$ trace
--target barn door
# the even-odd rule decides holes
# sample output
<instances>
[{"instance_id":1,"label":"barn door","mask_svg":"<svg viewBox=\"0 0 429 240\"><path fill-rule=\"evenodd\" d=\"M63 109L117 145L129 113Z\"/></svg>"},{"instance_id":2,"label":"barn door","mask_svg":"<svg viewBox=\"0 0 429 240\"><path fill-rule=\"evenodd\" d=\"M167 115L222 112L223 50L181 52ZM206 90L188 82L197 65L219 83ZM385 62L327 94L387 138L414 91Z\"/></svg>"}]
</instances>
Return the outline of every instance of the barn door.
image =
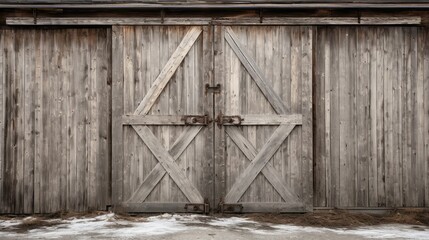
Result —
<instances>
[{"instance_id":1,"label":"barn door","mask_svg":"<svg viewBox=\"0 0 429 240\"><path fill-rule=\"evenodd\" d=\"M130 212L208 212L207 200L213 198L213 146L212 137L213 129L210 121L213 108L211 95L207 95L205 86L211 84L212 54L212 32L208 27L170 26L138 26L134 27L113 27L113 34L113 136L113 195L115 206L121 206Z\"/></svg>"},{"instance_id":2,"label":"barn door","mask_svg":"<svg viewBox=\"0 0 429 240\"><path fill-rule=\"evenodd\" d=\"M215 83L222 85L222 92L215 97L216 129L215 157L216 165L216 197L220 200L219 207L222 212L298 212L311 210L312 202L312 88L312 34L311 27L258 26L228 27L215 27Z\"/></svg>"}]
</instances>

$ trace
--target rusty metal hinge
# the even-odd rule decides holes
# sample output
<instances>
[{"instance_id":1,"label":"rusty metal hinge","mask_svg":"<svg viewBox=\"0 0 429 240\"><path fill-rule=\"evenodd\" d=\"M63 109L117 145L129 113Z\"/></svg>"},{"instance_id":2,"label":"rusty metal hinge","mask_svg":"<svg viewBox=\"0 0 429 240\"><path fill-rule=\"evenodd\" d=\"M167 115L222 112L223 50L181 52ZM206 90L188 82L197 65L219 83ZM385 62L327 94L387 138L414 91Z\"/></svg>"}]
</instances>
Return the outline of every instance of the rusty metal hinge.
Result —
<instances>
[{"instance_id":1,"label":"rusty metal hinge","mask_svg":"<svg viewBox=\"0 0 429 240\"><path fill-rule=\"evenodd\" d=\"M219 202L218 211L222 213L242 213L243 211L243 205L238 203L224 203L223 200Z\"/></svg>"},{"instance_id":2,"label":"rusty metal hinge","mask_svg":"<svg viewBox=\"0 0 429 240\"><path fill-rule=\"evenodd\" d=\"M212 93L217 94L221 92L221 84L217 84L216 86L210 86L210 84L206 84L205 87L205 94Z\"/></svg>"},{"instance_id":3,"label":"rusty metal hinge","mask_svg":"<svg viewBox=\"0 0 429 240\"><path fill-rule=\"evenodd\" d=\"M242 116L236 115L223 115L222 112L220 112L214 121L216 122L219 127L222 127L222 125L233 125L237 126L241 125L241 123L244 119L240 117Z\"/></svg>"},{"instance_id":4,"label":"rusty metal hinge","mask_svg":"<svg viewBox=\"0 0 429 240\"><path fill-rule=\"evenodd\" d=\"M208 115L184 115L181 120L184 121L185 125L203 125L205 126L212 122L212 121Z\"/></svg>"}]
</instances>

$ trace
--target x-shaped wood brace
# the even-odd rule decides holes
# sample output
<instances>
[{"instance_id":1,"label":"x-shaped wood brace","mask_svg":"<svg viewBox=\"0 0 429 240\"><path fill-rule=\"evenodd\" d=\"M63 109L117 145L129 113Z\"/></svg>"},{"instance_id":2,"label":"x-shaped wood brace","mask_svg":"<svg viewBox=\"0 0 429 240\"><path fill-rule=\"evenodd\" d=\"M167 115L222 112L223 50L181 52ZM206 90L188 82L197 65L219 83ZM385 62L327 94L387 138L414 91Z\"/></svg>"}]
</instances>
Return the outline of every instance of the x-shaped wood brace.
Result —
<instances>
[{"instance_id":1,"label":"x-shaped wood brace","mask_svg":"<svg viewBox=\"0 0 429 240\"><path fill-rule=\"evenodd\" d=\"M162 143L156 138L148 127L144 126L133 126L137 133L159 162L152 170L140 185L137 190L127 202L142 202L146 199L157 184L163 177L168 172L169 175L182 191L189 201L195 203L203 202L203 198L199 192L189 180L180 168L175 162L196 136L202 128L202 126L192 127L187 127L185 130L172 146L169 151L162 147Z\"/></svg>"},{"instance_id":2,"label":"x-shaped wood brace","mask_svg":"<svg viewBox=\"0 0 429 240\"><path fill-rule=\"evenodd\" d=\"M249 187L250 185L261 171L268 180L284 200L288 202L294 202L299 203L298 197L286 188L282 181L282 178L272 166L267 164L278 149L296 125L294 124L283 123L278 127L270 138L258 154L255 148L240 132L236 127L226 127L225 131L251 162L245 170L237 179L226 196L224 202L231 203L238 202L241 197ZM278 114L286 114L287 109L282 100L275 92L264 76L262 72L258 67L255 61L246 52L233 31L230 27L226 27L225 39L231 47L241 62L271 105Z\"/></svg>"},{"instance_id":3,"label":"x-shaped wood brace","mask_svg":"<svg viewBox=\"0 0 429 240\"><path fill-rule=\"evenodd\" d=\"M241 197L261 171L275 189L286 202L292 202L299 203L299 198L286 187L281 176L273 166L267 164L280 146L296 125L292 124L281 124L276 130L258 153L254 146L241 133L236 127L226 127L225 130L228 135L251 163L249 165L245 170L237 179L225 198L225 202L232 203L238 202Z\"/></svg>"},{"instance_id":4,"label":"x-shaped wood brace","mask_svg":"<svg viewBox=\"0 0 429 240\"><path fill-rule=\"evenodd\" d=\"M201 126L193 127L187 127L180 137L176 140L171 149L167 151L148 127L143 125L132 125L137 133L159 162L155 167L139 186L137 190L127 202L131 203L136 202L143 202L167 172L191 203L202 203L204 200L199 192L189 180L180 168L175 162L195 137L201 129ZM151 87L148 92L135 110L134 114L142 116L147 115L155 102L160 95L183 60L199 36L202 31L201 27L192 27L187 33L158 76Z\"/></svg>"}]
</instances>

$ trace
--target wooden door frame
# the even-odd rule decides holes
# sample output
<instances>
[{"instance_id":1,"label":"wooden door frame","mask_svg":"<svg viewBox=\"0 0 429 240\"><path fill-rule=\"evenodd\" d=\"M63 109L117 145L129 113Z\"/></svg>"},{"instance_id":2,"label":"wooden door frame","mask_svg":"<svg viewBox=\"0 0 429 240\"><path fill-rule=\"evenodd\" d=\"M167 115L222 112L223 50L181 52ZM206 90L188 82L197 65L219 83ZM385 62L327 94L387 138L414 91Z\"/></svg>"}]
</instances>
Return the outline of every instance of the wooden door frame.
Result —
<instances>
[{"instance_id":1,"label":"wooden door frame","mask_svg":"<svg viewBox=\"0 0 429 240\"><path fill-rule=\"evenodd\" d=\"M166 211L177 212L199 212L201 208L204 212L208 211L208 204L196 187L182 172L175 162L197 135L204 126L200 125L194 126L188 126L181 116L169 115L163 116L147 115L153 105L161 94L180 65L207 26L191 26L148 91L132 115L124 115L124 76L123 49L124 43L123 26L112 26L112 54L117 57L112 58L112 186L112 201L115 211L140 212L162 212ZM123 175L124 149L123 128L126 124L131 126L143 142L157 159L158 163L146 177L129 199L123 199ZM149 195L153 189L167 173L190 202L143 202ZM159 141L147 126L152 125L161 125L177 126L181 125L187 127L168 150L163 148ZM202 63L204 69L210 69L205 72L203 82L212 82L212 65L210 60ZM212 52L211 41L203 42L205 50L203 58L212 59ZM210 100L204 101L211 115L213 109L212 100L209 96ZM212 36L211 31L208 36Z\"/></svg>"},{"instance_id":2,"label":"wooden door frame","mask_svg":"<svg viewBox=\"0 0 429 240\"><path fill-rule=\"evenodd\" d=\"M123 178L122 168L124 159L123 152L123 123L131 124L141 122L142 118L137 119L133 116L123 116L124 111L123 106L123 95L124 67L122 58L118 57L113 57L112 60L112 204L116 207L115 209L121 211L121 207L125 201L122 188ZM243 143L246 143L246 139L238 132L221 130L213 123L213 182L213 199L209 199L214 210L215 204L221 202L220 196L229 196L226 192L225 177L226 171L224 159L218 154L223 152L223 147L222 140L227 133L230 136L234 136ZM211 68L206 72L212 87L217 83L222 83L222 74L215 74L223 71L223 65L221 57L225 40L224 29L230 27L219 25L210 25L211 37L213 41L211 55L212 60L211 66L205 66ZM305 120L307 125L311 123L311 119L302 119L302 117L297 115L291 115L286 118L284 114L280 116L273 116L273 123L282 124L280 133L291 132L294 126ZM176 211L183 203L172 203L170 204L149 204L144 207L128 204L128 210L159 212L166 211ZM123 56L123 47L124 41L122 31L122 26L112 26L112 56L119 56ZM274 169L262 167L260 171L269 176L270 182L277 186L277 189L281 189L281 196L286 197L295 198L292 193L282 186L280 178ZM274 105L277 112L281 114L284 113L281 100L273 92L272 88L268 86L263 87L264 83L260 81L259 84L263 89L264 95L268 96L270 102ZM218 106L223 106L223 97L217 97L213 94L212 116L214 117ZM249 160L253 159L258 154L254 148L250 147L246 155ZM261 203L246 206L253 212L260 212ZM302 211L303 207L292 204L288 210L293 212ZM254 121L258 121L258 117L246 116L245 124ZM281 211L284 206L272 204L272 211ZM176 154L170 150L170 153L163 157L174 159ZM312 211L312 206L306 205L305 211ZM312 141L310 141L308 147L308 151L312 151ZM141 103L137 110L140 111L144 108ZM308 174L311 179L308 181L312 181L312 174ZM145 119L152 122L155 119ZM284 135L280 138L287 138ZM311 87L306 91L311 91ZM136 129L138 133L141 129ZM252 74L258 74L256 71ZM159 89L153 92L159 92ZM309 95L311 101L311 92Z\"/></svg>"},{"instance_id":3,"label":"wooden door frame","mask_svg":"<svg viewBox=\"0 0 429 240\"><path fill-rule=\"evenodd\" d=\"M308 108L302 110L307 112L304 118L304 113L300 114L287 114L286 109L283 102L271 86L267 82L261 71L255 62L246 52L243 46L241 46L238 39L230 26L215 26L215 42L214 46L215 50L215 84L223 83L223 58L224 46L228 45L232 50L240 61L240 64L244 67L278 115L267 116L261 117L257 115L246 115L242 116L241 125L275 125L279 126L258 153L255 147L244 136L241 131L234 127L224 127L224 130L216 126L215 133L215 139L216 189L215 193L217 198L219 198L219 209L224 210L223 204L233 211L256 212L307 212L313 210L312 199L313 192L308 193L309 200L305 197L306 202L301 201L298 196L286 187L282 178L272 166L266 164L278 148L292 131L296 125L303 125L303 121L308 130L305 134L309 139L305 140L303 139L301 144L307 143L304 151L308 151L311 168L306 176L309 178L307 184L312 185L312 114L311 110L312 102L312 83L307 84L305 89L302 94L306 94ZM250 163L248 167L240 175L230 189L226 193L226 163L223 155L224 141L227 135L244 155ZM238 202L244 193L259 173L263 174L285 202L261 203L257 202L253 203L246 203ZM215 98L215 111L221 111L224 106L224 95ZM309 57L310 70L312 62L312 53ZM312 69L309 72L311 80L312 78ZM310 42L314 41L310 35ZM266 152L268 157L263 157ZM310 48L313 47L311 43Z\"/></svg>"}]
</instances>

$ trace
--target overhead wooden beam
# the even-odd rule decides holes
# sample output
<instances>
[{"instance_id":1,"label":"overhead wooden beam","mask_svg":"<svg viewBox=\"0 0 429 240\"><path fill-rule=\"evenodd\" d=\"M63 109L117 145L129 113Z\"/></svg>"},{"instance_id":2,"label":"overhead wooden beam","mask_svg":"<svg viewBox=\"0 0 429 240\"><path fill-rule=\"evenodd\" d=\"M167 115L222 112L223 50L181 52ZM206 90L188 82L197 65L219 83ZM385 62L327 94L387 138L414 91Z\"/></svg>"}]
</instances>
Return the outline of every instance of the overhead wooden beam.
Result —
<instances>
[{"instance_id":1,"label":"overhead wooden beam","mask_svg":"<svg viewBox=\"0 0 429 240\"><path fill-rule=\"evenodd\" d=\"M11 3L0 3L0 8L12 8L19 9L28 8L37 9L80 9L84 8L97 9L164 9L168 8L175 9L259 9L263 8L268 9L429 9L429 2L422 2L418 3L414 2L396 2L390 1L386 3L380 2L362 2L358 3L354 2L330 3L319 3L315 2L307 3L298 2L266 3L190 3L184 0L182 4L161 3L118 3L114 4L108 3L99 3L90 4L86 3L76 4L33 4Z\"/></svg>"},{"instance_id":2,"label":"overhead wooden beam","mask_svg":"<svg viewBox=\"0 0 429 240\"><path fill-rule=\"evenodd\" d=\"M421 24L421 17L361 17L360 20L360 24L365 25L416 25Z\"/></svg>"},{"instance_id":3,"label":"overhead wooden beam","mask_svg":"<svg viewBox=\"0 0 429 240\"><path fill-rule=\"evenodd\" d=\"M211 19L207 18L166 18L162 19L159 17L155 18L151 17L139 18L106 18L100 17L96 18L90 17L63 18L59 17L45 18L38 18L35 22L33 17L12 17L6 19L6 24L9 25L207 25Z\"/></svg>"},{"instance_id":4,"label":"overhead wooden beam","mask_svg":"<svg viewBox=\"0 0 429 240\"><path fill-rule=\"evenodd\" d=\"M405 16L403 17L361 17L360 19L357 17L279 17L261 18L254 17L238 18L163 18L165 19L151 17L145 18L117 18L95 17L79 17L73 18L47 17L37 18L35 22L33 17L10 17L6 18L6 25L206 25L210 24L227 25L416 25L421 24L421 16L413 16L409 17Z\"/></svg>"}]
</instances>

